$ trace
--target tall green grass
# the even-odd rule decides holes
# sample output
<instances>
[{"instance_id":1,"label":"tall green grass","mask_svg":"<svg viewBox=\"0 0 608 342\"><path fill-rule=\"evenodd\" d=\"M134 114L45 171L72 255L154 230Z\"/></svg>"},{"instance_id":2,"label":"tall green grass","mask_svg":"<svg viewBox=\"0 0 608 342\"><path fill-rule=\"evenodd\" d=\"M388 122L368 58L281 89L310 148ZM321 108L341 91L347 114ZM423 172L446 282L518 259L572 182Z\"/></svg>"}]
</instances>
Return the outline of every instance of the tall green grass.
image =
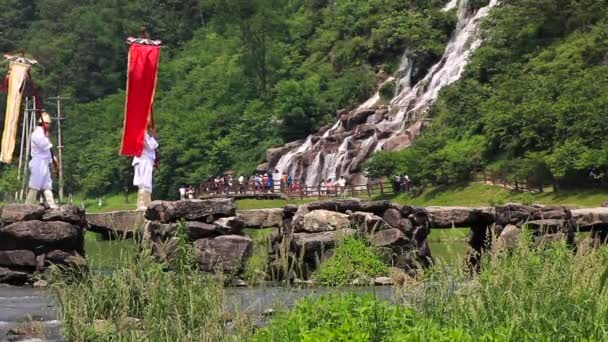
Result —
<instances>
[{"instance_id":1,"label":"tall green grass","mask_svg":"<svg viewBox=\"0 0 608 342\"><path fill-rule=\"evenodd\" d=\"M234 328L229 332L225 322L226 317L223 308L223 280L221 276L204 275L196 270L186 239L181 233L171 265L158 263L146 249L122 264L109 275L97 272L71 277L55 272L51 289L56 296L65 337L70 341L241 341L240 329ZM135 324L130 324L134 319L141 320Z\"/></svg>"},{"instance_id":2,"label":"tall green grass","mask_svg":"<svg viewBox=\"0 0 608 342\"><path fill-rule=\"evenodd\" d=\"M530 235L524 234L515 249L493 255L486 255L480 273L472 275L463 269L454 267L437 267L426 272L419 284L405 288L395 304L388 304L374 298L334 296L302 301L295 309L277 316L268 327L257 332L255 341L311 341L315 340L354 341L602 341L608 339L608 247L595 250L574 252L563 243L544 245L534 244Z\"/></svg>"},{"instance_id":3,"label":"tall green grass","mask_svg":"<svg viewBox=\"0 0 608 342\"><path fill-rule=\"evenodd\" d=\"M514 250L485 257L481 273L471 279L466 273L449 270L430 272L426 282L425 293L418 307L422 316L434 320L441 325L462 328L477 337L489 336L501 341L560 341L605 340L608 336L608 294L606 286L608 275L608 247L588 251L580 250L576 254L563 243L544 245L533 244L530 234L524 234Z\"/></svg>"}]
</instances>

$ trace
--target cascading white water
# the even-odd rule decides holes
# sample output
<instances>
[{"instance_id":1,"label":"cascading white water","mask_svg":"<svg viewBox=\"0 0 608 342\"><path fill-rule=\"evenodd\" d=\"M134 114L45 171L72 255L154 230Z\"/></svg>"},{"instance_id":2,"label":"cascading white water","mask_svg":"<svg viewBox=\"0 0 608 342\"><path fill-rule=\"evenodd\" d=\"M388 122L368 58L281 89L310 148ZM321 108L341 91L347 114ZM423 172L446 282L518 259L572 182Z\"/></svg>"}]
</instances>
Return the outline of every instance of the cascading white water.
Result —
<instances>
[{"instance_id":1,"label":"cascading white water","mask_svg":"<svg viewBox=\"0 0 608 342\"><path fill-rule=\"evenodd\" d=\"M421 117L436 99L441 89L460 78L471 54L481 43L478 33L479 23L498 2L498 0L490 0L489 4L474 12L470 11L467 0L450 0L442 10L447 11L458 6L457 14L458 18L457 25L440 61L431 67L423 79L412 85L411 78L413 66L407 52L403 56L399 68L394 77L389 78L382 83L395 81L397 93L381 118L370 115L362 126L366 129L376 129L372 135L364 135L361 128L345 128L340 120L322 134L309 136L303 144L291 150L281 157L275 168L281 172L285 171L296 179L305 179L305 183L310 186L317 185L324 179L346 176L371 153L370 148L374 151L385 149L399 149L407 147L422 128ZM376 107L380 101L380 93L376 93L351 113ZM305 155L310 162L309 166L304 163ZM336 143L340 142L338 149Z\"/></svg>"}]
</instances>

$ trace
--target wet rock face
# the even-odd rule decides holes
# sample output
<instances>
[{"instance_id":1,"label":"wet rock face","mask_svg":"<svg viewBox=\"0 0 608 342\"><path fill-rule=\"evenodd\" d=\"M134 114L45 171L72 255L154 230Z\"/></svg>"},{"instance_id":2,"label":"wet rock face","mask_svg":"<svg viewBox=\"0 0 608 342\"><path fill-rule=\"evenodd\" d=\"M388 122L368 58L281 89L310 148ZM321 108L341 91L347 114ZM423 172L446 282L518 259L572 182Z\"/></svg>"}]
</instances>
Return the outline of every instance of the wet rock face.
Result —
<instances>
[{"instance_id":1,"label":"wet rock face","mask_svg":"<svg viewBox=\"0 0 608 342\"><path fill-rule=\"evenodd\" d=\"M176 202L160 201L151 203L146 212L146 219L151 220L147 225L147 242L150 246L153 254L158 260L164 262L171 261L177 248L177 235L181 229L189 242L196 261L200 270L206 272L216 272L221 271L236 274L241 272L247 260L252 255L253 241L242 233L245 223L241 216L236 216L235 204L233 199L220 199L218 200L208 200L180 201Z\"/></svg>"},{"instance_id":2,"label":"wet rock face","mask_svg":"<svg viewBox=\"0 0 608 342\"><path fill-rule=\"evenodd\" d=\"M87 224L84 211L74 206L68 205L46 210L44 206L34 205L11 204L0 208L0 283L7 283L15 285L22 285L35 282L34 272L43 272L49 266L55 264L83 269L87 267L84 255L84 230Z\"/></svg>"}]
</instances>

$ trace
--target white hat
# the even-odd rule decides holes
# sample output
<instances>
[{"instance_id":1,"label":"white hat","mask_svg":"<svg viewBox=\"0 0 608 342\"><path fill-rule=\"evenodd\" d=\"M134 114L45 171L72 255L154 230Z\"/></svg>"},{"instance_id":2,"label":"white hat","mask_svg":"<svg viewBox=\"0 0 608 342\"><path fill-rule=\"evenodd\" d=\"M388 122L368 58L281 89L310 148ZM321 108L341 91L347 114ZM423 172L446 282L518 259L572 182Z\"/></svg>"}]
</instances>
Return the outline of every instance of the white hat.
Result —
<instances>
[{"instance_id":1,"label":"white hat","mask_svg":"<svg viewBox=\"0 0 608 342\"><path fill-rule=\"evenodd\" d=\"M41 116L40 117L39 122L44 123L51 123L51 116L46 112L42 112Z\"/></svg>"}]
</instances>

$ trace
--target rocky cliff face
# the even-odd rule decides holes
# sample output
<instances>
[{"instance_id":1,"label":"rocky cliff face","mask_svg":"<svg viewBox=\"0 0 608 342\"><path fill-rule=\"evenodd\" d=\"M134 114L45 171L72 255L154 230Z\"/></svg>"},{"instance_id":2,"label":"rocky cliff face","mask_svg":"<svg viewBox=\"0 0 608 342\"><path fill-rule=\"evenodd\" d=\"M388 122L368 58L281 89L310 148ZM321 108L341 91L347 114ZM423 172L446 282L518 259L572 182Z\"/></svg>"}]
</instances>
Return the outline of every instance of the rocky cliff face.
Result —
<instances>
[{"instance_id":1,"label":"rocky cliff face","mask_svg":"<svg viewBox=\"0 0 608 342\"><path fill-rule=\"evenodd\" d=\"M497 0L491 0L488 5L475 11L471 10L465 1L461 1L458 10L458 24L440 61L428 69L416 64L406 50L396 75L384 80L382 85L393 81L397 94L384 106L378 93L352 111L337 111L337 122L332 127L326 127L311 135L304 141L297 141L268 151L265 166L290 174L295 179L304 180L308 186L318 185L321 180L343 176L350 178L351 183L361 183L365 181L363 173L363 162L375 152L382 150L398 150L408 147L422 131L428 119L426 112L435 100L442 88L459 79L467 63L469 56L481 43L478 34L479 23L497 3ZM443 10L449 10L455 6L456 2L450 1ZM423 77L418 76L421 69L428 70Z\"/></svg>"}]
</instances>

